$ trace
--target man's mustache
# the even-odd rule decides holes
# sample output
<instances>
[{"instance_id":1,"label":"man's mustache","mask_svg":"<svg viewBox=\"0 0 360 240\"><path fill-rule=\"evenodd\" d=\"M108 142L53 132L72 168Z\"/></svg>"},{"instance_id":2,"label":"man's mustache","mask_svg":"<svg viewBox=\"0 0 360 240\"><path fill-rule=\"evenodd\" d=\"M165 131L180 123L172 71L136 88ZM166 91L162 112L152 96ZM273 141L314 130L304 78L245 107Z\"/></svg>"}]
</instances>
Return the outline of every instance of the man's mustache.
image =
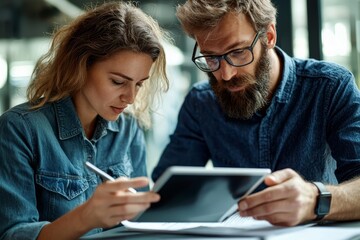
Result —
<instances>
[{"instance_id":1,"label":"man's mustache","mask_svg":"<svg viewBox=\"0 0 360 240\"><path fill-rule=\"evenodd\" d=\"M222 83L223 87L230 87L230 88L243 86L245 85L249 85L256 84L255 78L251 78L253 77L246 75L242 75L244 76L239 76L231 78L232 79L225 81L227 80L222 80Z\"/></svg>"}]
</instances>

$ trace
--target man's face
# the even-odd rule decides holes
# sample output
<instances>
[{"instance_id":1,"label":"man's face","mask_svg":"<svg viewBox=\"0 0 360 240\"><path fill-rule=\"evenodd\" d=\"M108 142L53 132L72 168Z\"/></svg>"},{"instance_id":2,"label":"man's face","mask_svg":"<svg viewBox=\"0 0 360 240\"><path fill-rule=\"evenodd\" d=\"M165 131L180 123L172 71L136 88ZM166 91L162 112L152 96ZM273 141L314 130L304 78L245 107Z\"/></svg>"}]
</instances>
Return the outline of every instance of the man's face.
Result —
<instances>
[{"instance_id":1,"label":"man's face","mask_svg":"<svg viewBox=\"0 0 360 240\"><path fill-rule=\"evenodd\" d=\"M229 80L218 79L211 73L208 74L210 83L214 91L223 110L228 117L239 119L247 119L252 117L254 113L264 107L267 103L267 98L269 89L270 69L270 63L268 53L266 49L263 47L258 61L254 61L251 65L254 65L255 69L255 75L245 73L237 74ZM231 91L228 89L239 89L243 89L238 91ZM226 64L224 61L222 64Z\"/></svg>"},{"instance_id":2,"label":"man's face","mask_svg":"<svg viewBox=\"0 0 360 240\"><path fill-rule=\"evenodd\" d=\"M267 46L261 42L262 34L259 40L254 45L252 49L254 60L250 64L240 67L235 67L230 64L224 59L221 60L219 69L209 74L210 83L214 91L223 110L229 117L239 119L247 119L252 117L254 113L266 106L269 93L270 75L270 59ZM245 15L241 14L233 14L229 13L220 21L217 27L208 32L204 32L200 33L195 37L200 51L202 55L221 55L236 49L248 48L254 40L256 33Z\"/></svg>"}]
</instances>

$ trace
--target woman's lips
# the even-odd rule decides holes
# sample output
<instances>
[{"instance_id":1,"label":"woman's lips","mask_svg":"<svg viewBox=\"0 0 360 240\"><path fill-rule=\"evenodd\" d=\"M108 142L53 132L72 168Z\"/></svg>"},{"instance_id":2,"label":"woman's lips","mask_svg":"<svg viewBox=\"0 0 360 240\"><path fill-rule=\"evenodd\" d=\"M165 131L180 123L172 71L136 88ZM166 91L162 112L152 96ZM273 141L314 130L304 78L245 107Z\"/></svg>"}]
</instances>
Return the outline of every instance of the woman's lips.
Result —
<instances>
[{"instance_id":1,"label":"woman's lips","mask_svg":"<svg viewBox=\"0 0 360 240\"><path fill-rule=\"evenodd\" d=\"M126 107L115 107L113 106L111 107L113 111L117 114L119 114L123 112Z\"/></svg>"}]
</instances>

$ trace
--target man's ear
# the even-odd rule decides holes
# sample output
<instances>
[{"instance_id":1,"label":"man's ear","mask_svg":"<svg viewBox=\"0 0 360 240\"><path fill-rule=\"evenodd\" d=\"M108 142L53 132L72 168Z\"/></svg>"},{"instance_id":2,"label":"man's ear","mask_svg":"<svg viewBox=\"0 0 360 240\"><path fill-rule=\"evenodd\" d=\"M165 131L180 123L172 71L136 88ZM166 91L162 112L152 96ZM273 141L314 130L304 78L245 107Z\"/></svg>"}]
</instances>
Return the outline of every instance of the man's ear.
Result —
<instances>
[{"instance_id":1,"label":"man's ear","mask_svg":"<svg viewBox=\"0 0 360 240\"><path fill-rule=\"evenodd\" d=\"M266 44L269 50L270 49L271 49L275 47L276 45L277 36L275 24L273 23L272 23L268 26L266 34L267 37L267 41Z\"/></svg>"}]
</instances>

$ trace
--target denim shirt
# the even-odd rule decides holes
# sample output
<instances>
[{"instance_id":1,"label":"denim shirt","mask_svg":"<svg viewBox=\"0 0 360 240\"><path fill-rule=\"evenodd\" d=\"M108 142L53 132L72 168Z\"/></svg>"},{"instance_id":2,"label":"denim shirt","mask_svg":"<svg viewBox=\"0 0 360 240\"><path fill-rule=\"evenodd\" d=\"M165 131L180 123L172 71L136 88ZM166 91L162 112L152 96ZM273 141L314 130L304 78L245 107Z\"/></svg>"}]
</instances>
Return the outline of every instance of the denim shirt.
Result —
<instances>
[{"instance_id":1,"label":"denim shirt","mask_svg":"<svg viewBox=\"0 0 360 240\"><path fill-rule=\"evenodd\" d=\"M187 95L179 113L177 126L152 175L155 181L165 169L172 165L183 165L204 166L210 158L215 167L269 168L273 171L287 168L291 168L301 174L308 181L319 181L334 184L345 181L360 175L360 93L355 83L353 75L346 69L335 64L311 59L303 60L291 58L280 49L276 48L277 53L283 63L283 70L280 82L268 107L264 113L257 112L251 119L245 120L231 119L224 115L208 82L197 83Z\"/></svg>"},{"instance_id":2,"label":"denim shirt","mask_svg":"<svg viewBox=\"0 0 360 240\"><path fill-rule=\"evenodd\" d=\"M42 227L83 203L92 196L97 185L102 182L101 178L85 168L84 161L89 161L115 178L122 176L131 177L146 176L145 149L145 142L143 132L138 126L137 121L132 117L123 113L116 121L110 122L98 117L97 125L92 139L88 140L85 135L71 99L66 98L57 102L47 104L37 110L30 110L27 103L15 107L4 113L0 118L0 194L1 198L0 219L0 239L36 239ZM88 233L98 232L102 229L94 229Z\"/></svg>"}]
</instances>

